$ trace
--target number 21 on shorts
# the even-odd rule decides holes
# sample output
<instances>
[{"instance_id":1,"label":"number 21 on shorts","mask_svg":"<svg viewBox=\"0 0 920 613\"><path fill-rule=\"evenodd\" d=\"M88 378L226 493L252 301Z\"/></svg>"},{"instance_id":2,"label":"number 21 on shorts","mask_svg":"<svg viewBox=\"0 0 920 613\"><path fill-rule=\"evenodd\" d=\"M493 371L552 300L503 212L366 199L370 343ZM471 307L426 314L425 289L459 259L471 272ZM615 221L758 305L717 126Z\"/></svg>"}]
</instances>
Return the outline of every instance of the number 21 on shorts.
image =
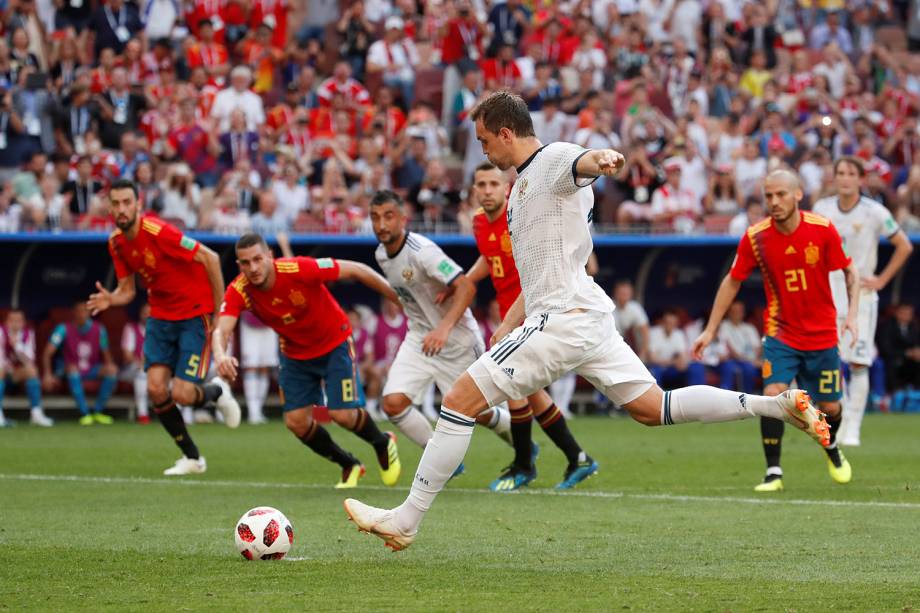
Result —
<instances>
[{"instance_id":1,"label":"number 21 on shorts","mask_svg":"<svg viewBox=\"0 0 920 613\"><path fill-rule=\"evenodd\" d=\"M840 379L840 372L838 368L834 370L822 370L819 382L819 392L822 394L831 394L839 392L841 388Z\"/></svg>"}]
</instances>

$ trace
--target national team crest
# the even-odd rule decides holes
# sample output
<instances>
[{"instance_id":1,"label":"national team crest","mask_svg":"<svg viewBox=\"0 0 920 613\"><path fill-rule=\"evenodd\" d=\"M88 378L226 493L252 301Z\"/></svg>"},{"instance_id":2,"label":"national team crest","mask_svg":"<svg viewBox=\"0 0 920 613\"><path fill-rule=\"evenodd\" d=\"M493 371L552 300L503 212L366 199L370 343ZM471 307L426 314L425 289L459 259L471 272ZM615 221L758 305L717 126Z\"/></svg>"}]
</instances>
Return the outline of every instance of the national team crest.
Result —
<instances>
[{"instance_id":1,"label":"national team crest","mask_svg":"<svg viewBox=\"0 0 920 613\"><path fill-rule=\"evenodd\" d=\"M810 242L808 246L805 249L805 256L806 264L811 266L815 266L820 259L820 251L819 247Z\"/></svg>"},{"instance_id":2,"label":"national team crest","mask_svg":"<svg viewBox=\"0 0 920 613\"><path fill-rule=\"evenodd\" d=\"M156 258L152 252L148 249L144 249L144 262L146 267L152 269L156 268Z\"/></svg>"},{"instance_id":3,"label":"national team crest","mask_svg":"<svg viewBox=\"0 0 920 613\"><path fill-rule=\"evenodd\" d=\"M414 275L414 273L412 269L411 268L407 268L402 271L402 276L405 281L405 282L410 283Z\"/></svg>"},{"instance_id":4,"label":"national team crest","mask_svg":"<svg viewBox=\"0 0 920 613\"><path fill-rule=\"evenodd\" d=\"M510 254L512 251L512 243L509 235L506 231L501 237L500 246L503 252Z\"/></svg>"},{"instance_id":5,"label":"national team crest","mask_svg":"<svg viewBox=\"0 0 920 613\"><path fill-rule=\"evenodd\" d=\"M518 199L521 200L526 196L526 191L528 184L527 178L523 178L518 181Z\"/></svg>"},{"instance_id":6,"label":"national team crest","mask_svg":"<svg viewBox=\"0 0 920 613\"><path fill-rule=\"evenodd\" d=\"M298 290L292 290L289 294L289 298L291 302L295 306L303 306L306 302L304 295Z\"/></svg>"}]
</instances>

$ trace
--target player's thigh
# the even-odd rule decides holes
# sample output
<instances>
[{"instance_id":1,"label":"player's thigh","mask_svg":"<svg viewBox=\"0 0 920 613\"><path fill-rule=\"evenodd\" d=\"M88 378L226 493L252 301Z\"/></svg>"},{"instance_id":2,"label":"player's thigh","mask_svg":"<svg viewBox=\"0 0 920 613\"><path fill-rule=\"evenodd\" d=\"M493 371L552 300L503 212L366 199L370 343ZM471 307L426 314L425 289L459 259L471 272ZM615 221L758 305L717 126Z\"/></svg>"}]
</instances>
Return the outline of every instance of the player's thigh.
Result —
<instances>
[{"instance_id":1,"label":"player's thigh","mask_svg":"<svg viewBox=\"0 0 920 613\"><path fill-rule=\"evenodd\" d=\"M471 365L467 371L491 407L507 400L524 398L547 386L565 373L577 367L596 346L597 331L579 327L579 323L590 323L592 318L577 317L574 313L529 316L525 321Z\"/></svg>"},{"instance_id":2,"label":"player's thigh","mask_svg":"<svg viewBox=\"0 0 920 613\"><path fill-rule=\"evenodd\" d=\"M448 392L456 381L466 372L467 368L477 360L485 352L484 344L478 337L476 345L468 346L451 347L434 356L429 357L432 364L435 383L442 396Z\"/></svg>"},{"instance_id":3,"label":"player's thigh","mask_svg":"<svg viewBox=\"0 0 920 613\"><path fill-rule=\"evenodd\" d=\"M402 394L408 397L413 401L420 401L429 386L435 381L436 367L435 361L422 353L421 346L406 340L399 348L391 366L383 391L384 398L396 394Z\"/></svg>"},{"instance_id":4,"label":"player's thigh","mask_svg":"<svg viewBox=\"0 0 920 613\"><path fill-rule=\"evenodd\" d=\"M767 337L763 344L763 356L762 375L765 392L772 385L781 385L785 390L798 375L803 366L803 357L801 352L772 337Z\"/></svg>"},{"instance_id":5,"label":"player's thigh","mask_svg":"<svg viewBox=\"0 0 920 613\"><path fill-rule=\"evenodd\" d=\"M822 350L804 352L804 364L797 376L797 383L809 393L814 401L818 403L838 403L842 395L842 387L839 352L836 346Z\"/></svg>"},{"instance_id":6,"label":"player's thigh","mask_svg":"<svg viewBox=\"0 0 920 613\"><path fill-rule=\"evenodd\" d=\"M149 370L153 365L161 365L167 367L171 373L176 373L179 356L179 339L181 332L180 322L157 319L150 317L147 321L143 349L145 370Z\"/></svg>"},{"instance_id":7,"label":"player's thigh","mask_svg":"<svg viewBox=\"0 0 920 613\"><path fill-rule=\"evenodd\" d=\"M289 412L324 404L324 398L322 381L325 368L325 356L316 359L302 360L288 357L282 354L280 358L279 380L279 387L283 411L285 415Z\"/></svg>"},{"instance_id":8,"label":"player's thigh","mask_svg":"<svg viewBox=\"0 0 920 613\"><path fill-rule=\"evenodd\" d=\"M206 377L210 367L210 324L206 317L202 316L176 322L179 332L177 361L174 373L176 378L196 384L202 383Z\"/></svg>"},{"instance_id":9,"label":"player's thigh","mask_svg":"<svg viewBox=\"0 0 920 613\"><path fill-rule=\"evenodd\" d=\"M593 386L619 406L625 407L645 394L655 383L655 379L633 350L625 341L616 329L613 317L610 315L600 321L597 331L599 341L595 352L588 356L574 371L589 381ZM633 403L637 411L648 403Z\"/></svg>"},{"instance_id":10,"label":"player's thigh","mask_svg":"<svg viewBox=\"0 0 920 613\"><path fill-rule=\"evenodd\" d=\"M346 409L356 409L363 408L365 404L364 392L357 366L356 357L353 341L349 338L327 354L323 377L326 400L326 405L330 411Z\"/></svg>"}]
</instances>

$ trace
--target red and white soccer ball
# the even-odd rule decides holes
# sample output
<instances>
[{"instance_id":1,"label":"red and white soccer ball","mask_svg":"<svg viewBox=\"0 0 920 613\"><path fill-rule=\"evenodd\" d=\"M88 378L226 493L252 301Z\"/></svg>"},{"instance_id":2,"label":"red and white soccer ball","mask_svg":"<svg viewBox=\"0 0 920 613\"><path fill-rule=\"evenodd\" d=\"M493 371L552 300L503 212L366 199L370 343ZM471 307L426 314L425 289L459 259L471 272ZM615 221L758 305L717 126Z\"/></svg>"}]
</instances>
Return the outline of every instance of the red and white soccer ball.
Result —
<instances>
[{"instance_id":1,"label":"red and white soccer ball","mask_svg":"<svg viewBox=\"0 0 920 613\"><path fill-rule=\"evenodd\" d=\"M294 535L292 525L282 512L272 507L257 507L245 513L240 519L237 524L234 537L237 548L244 557L250 560L277 560L283 558L293 545Z\"/></svg>"}]
</instances>

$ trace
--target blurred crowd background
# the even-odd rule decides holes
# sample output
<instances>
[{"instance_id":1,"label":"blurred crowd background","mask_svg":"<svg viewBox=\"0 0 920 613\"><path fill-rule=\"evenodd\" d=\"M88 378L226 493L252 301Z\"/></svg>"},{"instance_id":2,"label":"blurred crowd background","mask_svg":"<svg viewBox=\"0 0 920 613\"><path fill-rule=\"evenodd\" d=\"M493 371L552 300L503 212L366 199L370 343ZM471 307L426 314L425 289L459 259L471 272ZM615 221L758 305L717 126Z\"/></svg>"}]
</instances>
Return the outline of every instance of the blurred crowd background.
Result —
<instances>
[{"instance_id":1,"label":"blurred crowd background","mask_svg":"<svg viewBox=\"0 0 920 613\"><path fill-rule=\"evenodd\" d=\"M758 183L771 168L786 163L802 173L809 203L829 192L831 160L845 153L863 157L869 170L866 191L889 206L907 232L920 231L920 136L916 117L920 99L920 17L918 0L584 0L573 1L397 0L201 0L3 0L0 49L0 232L108 229L104 191L116 176L136 179L148 209L185 228L231 234L248 230L368 234L367 203L374 189L396 188L412 202L414 223L420 231L469 233L475 204L468 189L471 172L482 156L467 114L484 92L507 87L526 97L541 141L570 140L588 147L615 147L627 154L628 165L619 176L594 183L598 232L738 233L763 214Z\"/></svg>"}]
</instances>

